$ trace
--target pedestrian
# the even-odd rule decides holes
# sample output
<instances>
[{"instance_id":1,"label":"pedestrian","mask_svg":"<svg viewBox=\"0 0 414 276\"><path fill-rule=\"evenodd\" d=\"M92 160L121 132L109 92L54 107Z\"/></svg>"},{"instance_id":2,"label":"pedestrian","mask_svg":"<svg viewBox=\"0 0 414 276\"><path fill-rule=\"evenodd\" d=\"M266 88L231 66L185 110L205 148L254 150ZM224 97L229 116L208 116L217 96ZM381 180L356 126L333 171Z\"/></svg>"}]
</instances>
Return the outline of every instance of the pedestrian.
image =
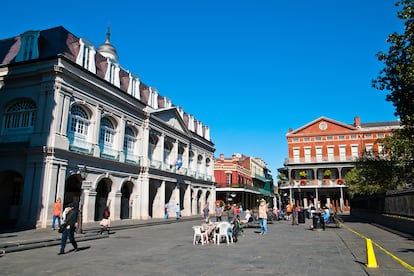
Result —
<instances>
[{"instance_id":1,"label":"pedestrian","mask_svg":"<svg viewBox=\"0 0 414 276\"><path fill-rule=\"evenodd\" d=\"M222 221L222 219L223 207L219 205L221 204L217 204L216 207L215 212L216 218L216 222L221 221Z\"/></svg>"},{"instance_id":2,"label":"pedestrian","mask_svg":"<svg viewBox=\"0 0 414 276\"><path fill-rule=\"evenodd\" d=\"M165 209L164 207L165 213L165 219L169 219L169 204L167 204L169 203L165 204Z\"/></svg>"},{"instance_id":3,"label":"pedestrian","mask_svg":"<svg viewBox=\"0 0 414 276\"><path fill-rule=\"evenodd\" d=\"M209 221L209 210L208 203L206 203L203 210L203 216L204 222L208 223Z\"/></svg>"},{"instance_id":4,"label":"pedestrian","mask_svg":"<svg viewBox=\"0 0 414 276\"><path fill-rule=\"evenodd\" d=\"M57 254L60 255L65 254L65 248L67 241L68 237L76 252L77 250L78 252L78 246L74 236L75 230L75 224L77 221L77 214L75 210L74 209L74 205L75 204L71 203L65 208L64 215L63 228L61 241L61 245L60 252Z\"/></svg>"},{"instance_id":5,"label":"pedestrian","mask_svg":"<svg viewBox=\"0 0 414 276\"><path fill-rule=\"evenodd\" d=\"M61 226L61 198L59 197L54 204L53 214L52 223L52 228L53 232L55 229L55 225L57 219L58 225L58 230Z\"/></svg>"},{"instance_id":6,"label":"pedestrian","mask_svg":"<svg viewBox=\"0 0 414 276\"><path fill-rule=\"evenodd\" d=\"M298 207L294 204L292 207L292 225L298 225L297 217L298 215L299 207Z\"/></svg>"},{"instance_id":7,"label":"pedestrian","mask_svg":"<svg viewBox=\"0 0 414 276\"><path fill-rule=\"evenodd\" d=\"M265 200L263 199L260 200L259 208L259 212L258 216L259 218L259 222L261 230L260 234L262 235L267 234L267 218L268 206Z\"/></svg>"},{"instance_id":8,"label":"pedestrian","mask_svg":"<svg viewBox=\"0 0 414 276\"><path fill-rule=\"evenodd\" d=\"M176 217L177 221L180 217L180 207L178 202L175 207Z\"/></svg>"},{"instance_id":9,"label":"pedestrian","mask_svg":"<svg viewBox=\"0 0 414 276\"><path fill-rule=\"evenodd\" d=\"M290 202L286 205L286 210L287 220L290 220L292 215L293 209L293 208Z\"/></svg>"},{"instance_id":10,"label":"pedestrian","mask_svg":"<svg viewBox=\"0 0 414 276\"><path fill-rule=\"evenodd\" d=\"M233 207L230 203L228 206L228 222L231 223L232 223L234 218L235 218L235 208L233 208Z\"/></svg>"}]
</instances>

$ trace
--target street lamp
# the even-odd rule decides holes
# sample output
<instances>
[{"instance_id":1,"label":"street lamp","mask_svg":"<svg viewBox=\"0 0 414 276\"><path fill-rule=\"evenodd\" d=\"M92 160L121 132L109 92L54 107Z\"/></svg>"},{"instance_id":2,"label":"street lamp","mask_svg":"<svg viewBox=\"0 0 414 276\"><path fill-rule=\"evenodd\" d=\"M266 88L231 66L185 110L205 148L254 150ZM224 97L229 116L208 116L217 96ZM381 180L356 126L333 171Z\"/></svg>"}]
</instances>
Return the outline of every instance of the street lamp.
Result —
<instances>
[{"instance_id":1,"label":"street lamp","mask_svg":"<svg viewBox=\"0 0 414 276\"><path fill-rule=\"evenodd\" d=\"M88 174L86 165L82 166L84 167L81 167L79 172L82 180L80 192L80 197L78 207L78 225L77 232L78 234L83 232L83 211L84 191L84 185Z\"/></svg>"}]
</instances>

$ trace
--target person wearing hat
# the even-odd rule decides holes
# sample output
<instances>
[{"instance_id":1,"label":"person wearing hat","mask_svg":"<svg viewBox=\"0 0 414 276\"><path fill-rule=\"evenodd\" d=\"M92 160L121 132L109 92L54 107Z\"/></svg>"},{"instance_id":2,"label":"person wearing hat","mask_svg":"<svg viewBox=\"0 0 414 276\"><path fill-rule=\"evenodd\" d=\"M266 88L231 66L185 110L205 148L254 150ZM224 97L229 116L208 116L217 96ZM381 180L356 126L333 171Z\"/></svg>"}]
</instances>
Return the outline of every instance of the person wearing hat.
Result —
<instances>
[{"instance_id":1,"label":"person wearing hat","mask_svg":"<svg viewBox=\"0 0 414 276\"><path fill-rule=\"evenodd\" d=\"M77 250L78 252L78 246L76 241L75 240L74 231L75 233L75 224L77 221L77 213L74 209L74 206L75 207L73 203L69 203L65 209L64 214L64 222L62 226L63 228L62 232L61 245L60 252L57 254L60 255L65 254L65 248L67 241L68 237L76 252Z\"/></svg>"},{"instance_id":2,"label":"person wearing hat","mask_svg":"<svg viewBox=\"0 0 414 276\"><path fill-rule=\"evenodd\" d=\"M267 217L268 207L266 201L263 199L260 200L259 209L259 214L258 214L261 231L260 234L262 235L267 234Z\"/></svg>"}]
</instances>

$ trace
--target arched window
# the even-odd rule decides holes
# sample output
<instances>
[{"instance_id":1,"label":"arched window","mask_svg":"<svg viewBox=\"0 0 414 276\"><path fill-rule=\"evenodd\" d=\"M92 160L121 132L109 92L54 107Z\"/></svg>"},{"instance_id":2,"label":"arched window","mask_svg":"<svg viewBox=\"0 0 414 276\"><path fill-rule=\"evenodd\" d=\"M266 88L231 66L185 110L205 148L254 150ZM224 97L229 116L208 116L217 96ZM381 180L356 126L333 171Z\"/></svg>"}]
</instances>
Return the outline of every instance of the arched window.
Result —
<instances>
[{"instance_id":1,"label":"arched window","mask_svg":"<svg viewBox=\"0 0 414 276\"><path fill-rule=\"evenodd\" d=\"M4 125L3 129L7 132L12 132L19 131L29 132L33 131L37 108L34 102L30 100L24 100L17 102L10 106L7 110L5 114Z\"/></svg>"},{"instance_id":2,"label":"arched window","mask_svg":"<svg viewBox=\"0 0 414 276\"><path fill-rule=\"evenodd\" d=\"M103 119L102 117L100 128L100 144L106 147L112 147L114 140L115 129L113 124L108 118L104 117Z\"/></svg>"},{"instance_id":3,"label":"arched window","mask_svg":"<svg viewBox=\"0 0 414 276\"><path fill-rule=\"evenodd\" d=\"M170 157L173 147L173 143L169 141L165 141L164 144L164 162L166 165L170 164Z\"/></svg>"},{"instance_id":4,"label":"arched window","mask_svg":"<svg viewBox=\"0 0 414 276\"><path fill-rule=\"evenodd\" d=\"M148 153L148 157L151 161L152 160L154 152L155 152L156 146L158 142L158 138L156 134L151 134L149 137L149 142Z\"/></svg>"},{"instance_id":5,"label":"arched window","mask_svg":"<svg viewBox=\"0 0 414 276\"><path fill-rule=\"evenodd\" d=\"M70 118L69 123L70 121L69 132L72 133L79 138L83 138L86 139L88 133L89 121L89 117L86 111L81 107L77 105L73 105L71 109Z\"/></svg>"},{"instance_id":6,"label":"arched window","mask_svg":"<svg viewBox=\"0 0 414 276\"><path fill-rule=\"evenodd\" d=\"M129 127L125 127L125 131L124 146L124 151L128 153L134 153L135 149L135 145L137 140L135 132Z\"/></svg>"}]
</instances>

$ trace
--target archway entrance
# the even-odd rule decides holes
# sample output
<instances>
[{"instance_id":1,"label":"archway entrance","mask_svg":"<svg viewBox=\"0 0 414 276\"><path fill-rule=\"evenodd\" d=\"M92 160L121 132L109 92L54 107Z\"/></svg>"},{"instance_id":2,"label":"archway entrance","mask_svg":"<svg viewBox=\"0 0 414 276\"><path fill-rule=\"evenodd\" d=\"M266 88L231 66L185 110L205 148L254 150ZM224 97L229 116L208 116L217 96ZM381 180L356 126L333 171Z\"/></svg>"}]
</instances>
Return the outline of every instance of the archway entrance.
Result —
<instances>
[{"instance_id":1,"label":"archway entrance","mask_svg":"<svg viewBox=\"0 0 414 276\"><path fill-rule=\"evenodd\" d=\"M5 171L0 173L0 227L14 227L19 217L22 197L23 187L23 177L18 173L14 171Z\"/></svg>"},{"instance_id":2,"label":"archway entrance","mask_svg":"<svg viewBox=\"0 0 414 276\"><path fill-rule=\"evenodd\" d=\"M120 219L130 219L132 214L131 215L130 204L130 198L133 188L133 183L131 182L127 182L125 183L124 183L121 189L121 208Z\"/></svg>"},{"instance_id":3,"label":"archway entrance","mask_svg":"<svg viewBox=\"0 0 414 276\"><path fill-rule=\"evenodd\" d=\"M81 189L82 181L80 175L76 174L75 174L68 177L65 184L65 190L63 202L63 207L67 206L67 204L72 203L76 205L75 211L76 210L78 210L79 202L80 201Z\"/></svg>"},{"instance_id":4,"label":"archway entrance","mask_svg":"<svg viewBox=\"0 0 414 276\"><path fill-rule=\"evenodd\" d=\"M111 190L112 181L108 178L104 178L98 183L96 191L97 192L95 204L95 212L94 221L98 221L102 220L105 207L106 207L108 203L109 206L108 200L108 196Z\"/></svg>"}]
</instances>

